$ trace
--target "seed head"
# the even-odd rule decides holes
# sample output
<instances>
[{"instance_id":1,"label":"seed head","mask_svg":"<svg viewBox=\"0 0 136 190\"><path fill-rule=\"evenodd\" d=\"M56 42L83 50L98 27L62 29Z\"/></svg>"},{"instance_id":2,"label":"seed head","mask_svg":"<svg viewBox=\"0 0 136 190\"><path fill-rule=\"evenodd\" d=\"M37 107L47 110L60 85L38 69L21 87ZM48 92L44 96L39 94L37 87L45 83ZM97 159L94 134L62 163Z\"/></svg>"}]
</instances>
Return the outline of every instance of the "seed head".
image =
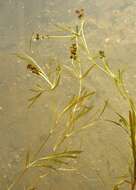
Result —
<instances>
[{"instance_id":1,"label":"seed head","mask_svg":"<svg viewBox=\"0 0 136 190\"><path fill-rule=\"evenodd\" d=\"M76 60L77 56L77 47L76 42L75 44L74 42L70 48L70 58Z\"/></svg>"},{"instance_id":2,"label":"seed head","mask_svg":"<svg viewBox=\"0 0 136 190\"><path fill-rule=\"evenodd\" d=\"M101 50L99 52L100 59L105 58L105 52Z\"/></svg>"},{"instance_id":3,"label":"seed head","mask_svg":"<svg viewBox=\"0 0 136 190\"><path fill-rule=\"evenodd\" d=\"M27 67L27 69L31 71L33 73L37 75L40 75L41 71L40 72L39 68L34 65L30 64L28 64Z\"/></svg>"},{"instance_id":4,"label":"seed head","mask_svg":"<svg viewBox=\"0 0 136 190\"><path fill-rule=\"evenodd\" d=\"M77 9L75 12L78 18L81 19L84 17L84 9Z\"/></svg>"}]
</instances>

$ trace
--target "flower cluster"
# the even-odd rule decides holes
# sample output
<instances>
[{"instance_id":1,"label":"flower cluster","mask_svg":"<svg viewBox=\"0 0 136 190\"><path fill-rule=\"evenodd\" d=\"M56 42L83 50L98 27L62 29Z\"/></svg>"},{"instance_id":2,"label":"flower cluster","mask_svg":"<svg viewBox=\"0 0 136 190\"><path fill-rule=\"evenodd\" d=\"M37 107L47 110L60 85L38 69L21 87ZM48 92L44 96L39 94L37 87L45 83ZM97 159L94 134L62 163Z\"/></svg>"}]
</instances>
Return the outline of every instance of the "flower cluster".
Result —
<instances>
[{"instance_id":1,"label":"flower cluster","mask_svg":"<svg viewBox=\"0 0 136 190\"><path fill-rule=\"evenodd\" d=\"M104 51L100 50L99 52L99 56L101 60L102 59L105 58L105 54Z\"/></svg>"},{"instance_id":2,"label":"flower cluster","mask_svg":"<svg viewBox=\"0 0 136 190\"><path fill-rule=\"evenodd\" d=\"M41 73L40 69L34 65L30 64L28 64L27 67L27 69L31 71L33 73L37 75L40 75Z\"/></svg>"},{"instance_id":3,"label":"flower cluster","mask_svg":"<svg viewBox=\"0 0 136 190\"><path fill-rule=\"evenodd\" d=\"M77 56L77 47L76 42L75 44L74 42L70 48L70 58L76 60Z\"/></svg>"},{"instance_id":4,"label":"flower cluster","mask_svg":"<svg viewBox=\"0 0 136 190\"><path fill-rule=\"evenodd\" d=\"M43 40L49 36L47 35L42 35L38 33L34 34L33 35L33 40L36 41Z\"/></svg>"},{"instance_id":5,"label":"flower cluster","mask_svg":"<svg viewBox=\"0 0 136 190\"><path fill-rule=\"evenodd\" d=\"M75 12L80 20L82 18L84 17L84 9L77 9Z\"/></svg>"}]
</instances>

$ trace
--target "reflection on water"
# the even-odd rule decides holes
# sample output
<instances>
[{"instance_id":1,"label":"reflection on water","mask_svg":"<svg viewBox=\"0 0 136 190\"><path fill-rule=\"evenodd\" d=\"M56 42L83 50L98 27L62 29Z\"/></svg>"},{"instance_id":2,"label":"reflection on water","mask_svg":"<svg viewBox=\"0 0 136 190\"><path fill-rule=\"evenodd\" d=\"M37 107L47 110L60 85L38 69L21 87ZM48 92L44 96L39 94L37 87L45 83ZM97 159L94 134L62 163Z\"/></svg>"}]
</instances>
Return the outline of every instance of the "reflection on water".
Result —
<instances>
[{"instance_id":1,"label":"reflection on water","mask_svg":"<svg viewBox=\"0 0 136 190\"><path fill-rule=\"evenodd\" d=\"M24 155L28 149L36 149L40 143L46 136L49 130L49 126L53 124L52 107L57 104L62 107L76 88L76 85L70 82L70 78L66 78L67 86L60 85L60 90L56 92L55 96L46 94L40 98L33 108L27 110L27 99L31 96L29 89L37 82L37 78L32 76L27 72L23 64L19 63L15 57L9 54L21 51L29 52L29 41L33 32L46 33L55 31L55 23L61 23L72 24L77 21L74 17L74 12L76 8L84 7L87 17L86 34L89 46L94 50L104 49L109 59L114 70L121 68L126 70L125 79L132 96L135 95L136 76L135 71L136 67L135 63L136 55L136 40L135 36L136 32L136 2L133 0L92 0L77 0L73 1L55 0L51 1L45 0L41 0L37 1L33 0L9 0L0 2L0 58L0 124L0 164L1 168L0 173L0 188L4 190L22 166L24 159ZM39 188L41 190L46 188L56 190L61 189L82 190L96 190L98 189L107 190L111 189L113 184L116 180L116 177L125 174L128 157L128 150L127 137L120 133L120 129L109 127L107 123L101 122L95 127L79 136L79 139L73 140L77 147L81 146L84 150L79 162L78 166L82 175L71 173L55 174L48 177ZM99 92L96 97L97 104L103 102L107 97L111 98L112 104L125 114L125 104L121 102L117 95L111 96L115 93L110 82L106 80L104 75L100 72L91 75L85 83L88 88L92 88ZM35 57L45 65L47 61L51 63L54 59L62 63L68 62L64 58L69 56L65 50L66 45L62 42L53 42L45 41L33 45ZM23 189L23 184L14 189ZM39 58L39 54L43 55ZM110 116L109 113L105 117Z\"/></svg>"}]
</instances>

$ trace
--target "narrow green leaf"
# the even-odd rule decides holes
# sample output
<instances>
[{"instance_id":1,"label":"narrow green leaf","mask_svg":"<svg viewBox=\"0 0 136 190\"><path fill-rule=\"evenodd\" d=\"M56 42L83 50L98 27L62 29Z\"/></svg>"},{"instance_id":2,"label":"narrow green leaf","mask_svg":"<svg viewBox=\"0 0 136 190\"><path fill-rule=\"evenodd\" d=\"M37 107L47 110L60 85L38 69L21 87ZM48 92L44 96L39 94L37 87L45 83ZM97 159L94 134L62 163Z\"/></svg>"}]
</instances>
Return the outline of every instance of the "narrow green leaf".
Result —
<instances>
[{"instance_id":1,"label":"narrow green leaf","mask_svg":"<svg viewBox=\"0 0 136 190\"><path fill-rule=\"evenodd\" d=\"M62 71L59 71L57 75L57 78L53 87L52 90L56 89L57 85L58 86L60 82L60 77L61 79L60 75L61 77L60 72Z\"/></svg>"},{"instance_id":2,"label":"narrow green leaf","mask_svg":"<svg viewBox=\"0 0 136 190\"><path fill-rule=\"evenodd\" d=\"M89 112L94 108L94 106L90 106L90 107L85 106L81 109L83 110L78 111L80 112L75 116L74 121L76 121L85 115Z\"/></svg>"},{"instance_id":3,"label":"narrow green leaf","mask_svg":"<svg viewBox=\"0 0 136 190\"><path fill-rule=\"evenodd\" d=\"M28 100L30 103L28 106L29 109L36 101L42 94L44 92L41 92L36 95L28 99Z\"/></svg>"},{"instance_id":4,"label":"narrow green leaf","mask_svg":"<svg viewBox=\"0 0 136 190\"><path fill-rule=\"evenodd\" d=\"M122 124L113 120L105 120L112 123L116 125L117 126L121 127L127 134L129 133L127 129L122 126Z\"/></svg>"},{"instance_id":5,"label":"narrow green leaf","mask_svg":"<svg viewBox=\"0 0 136 190\"><path fill-rule=\"evenodd\" d=\"M52 153L52 154L41 158L35 161L34 164L40 161L52 160L60 158L77 158L77 155L83 152L80 150L74 150L72 151L67 151L59 153Z\"/></svg>"},{"instance_id":6,"label":"narrow green leaf","mask_svg":"<svg viewBox=\"0 0 136 190\"><path fill-rule=\"evenodd\" d=\"M44 168L48 168L56 171L57 170L54 166L50 164L41 163L37 163L31 166L33 167Z\"/></svg>"},{"instance_id":7,"label":"narrow green leaf","mask_svg":"<svg viewBox=\"0 0 136 190\"><path fill-rule=\"evenodd\" d=\"M68 165L69 163L59 159L53 159L53 161L59 164L61 164Z\"/></svg>"},{"instance_id":8,"label":"narrow green leaf","mask_svg":"<svg viewBox=\"0 0 136 190\"><path fill-rule=\"evenodd\" d=\"M30 151L27 151L26 155L25 166L27 167L29 165L30 159Z\"/></svg>"},{"instance_id":9,"label":"narrow green leaf","mask_svg":"<svg viewBox=\"0 0 136 190\"><path fill-rule=\"evenodd\" d=\"M82 79L86 77L90 72L96 65L94 63L93 65L88 68L90 69L86 69L88 70L81 76Z\"/></svg>"},{"instance_id":10,"label":"narrow green leaf","mask_svg":"<svg viewBox=\"0 0 136 190\"><path fill-rule=\"evenodd\" d=\"M120 123L113 120L110 120L106 119L106 121L110 122L118 126L122 127L122 125Z\"/></svg>"},{"instance_id":11,"label":"narrow green leaf","mask_svg":"<svg viewBox=\"0 0 136 190\"><path fill-rule=\"evenodd\" d=\"M124 118L126 117L124 117L120 114L118 112L114 112L120 117L120 120L127 129L128 127L128 121Z\"/></svg>"},{"instance_id":12,"label":"narrow green leaf","mask_svg":"<svg viewBox=\"0 0 136 190\"><path fill-rule=\"evenodd\" d=\"M106 109L108 105L108 100L106 100L102 109L100 113L99 112L99 117L97 118L100 118L102 116Z\"/></svg>"}]
</instances>

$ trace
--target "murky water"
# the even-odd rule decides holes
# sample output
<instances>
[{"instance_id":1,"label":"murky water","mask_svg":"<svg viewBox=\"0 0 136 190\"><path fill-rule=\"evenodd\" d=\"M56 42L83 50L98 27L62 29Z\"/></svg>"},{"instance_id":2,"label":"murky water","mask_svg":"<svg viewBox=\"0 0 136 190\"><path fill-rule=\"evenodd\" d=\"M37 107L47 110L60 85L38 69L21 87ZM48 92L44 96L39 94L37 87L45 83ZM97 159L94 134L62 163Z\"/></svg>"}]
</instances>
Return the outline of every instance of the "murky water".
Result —
<instances>
[{"instance_id":1,"label":"murky water","mask_svg":"<svg viewBox=\"0 0 136 190\"><path fill-rule=\"evenodd\" d=\"M136 36L136 0L71 0L67 1L61 0L28 0L0 0L0 96L0 190L5 190L17 174L24 163L25 155L28 149L34 151L48 134L50 125L53 125L54 120L53 105L63 108L67 101L67 98L71 96L76 89L75 81L68 76L64 76L58 90L53 94L48 93L42 96L31 109L27 109L28 102L27 99L32 96L29 90L36 83L41 81L27 72L25 66L16 59L11 53L20 52L29 52L29 41L33 32L48 33L52 33L56 31L55 24L60 23L72 24L76 21L74 13L75 9L80 8L84 8L87 16L86 35L89 47L96 51L97 50L104 49L109 59L110 64L115 71L119 68L126 70L125 81L128 89L132 96L135 97L136 89L136 62ZM44 179L41 186L38 186L38 190L48 189L53 190L111 190L114 183L117 182L117 177L125 174L127 170L127 162L129 158L128 140L126 136L119 128L111 126L105 122L99 122L96 126L74 138L71 146L80 147L84 150L77 165L81 174L73 172L53 173ZM126 104L121 100L110 82L104 74L98 71L93 73L85 82L85 86L90 89L95 89L97 92L95 103L97 106L109 97L116 110L126 114ZM51 63L56 60L62 64L68 63L68 52L67 41L57 42L46 41L33 44L34 55L42 64ZM31 172L30 175L19 183L14 189L17 190L24 190L24 180L31 184L34 175ZM105 113L104 118L112 118L112 112L109 110Z\"/></svg>"}]
</instances>

